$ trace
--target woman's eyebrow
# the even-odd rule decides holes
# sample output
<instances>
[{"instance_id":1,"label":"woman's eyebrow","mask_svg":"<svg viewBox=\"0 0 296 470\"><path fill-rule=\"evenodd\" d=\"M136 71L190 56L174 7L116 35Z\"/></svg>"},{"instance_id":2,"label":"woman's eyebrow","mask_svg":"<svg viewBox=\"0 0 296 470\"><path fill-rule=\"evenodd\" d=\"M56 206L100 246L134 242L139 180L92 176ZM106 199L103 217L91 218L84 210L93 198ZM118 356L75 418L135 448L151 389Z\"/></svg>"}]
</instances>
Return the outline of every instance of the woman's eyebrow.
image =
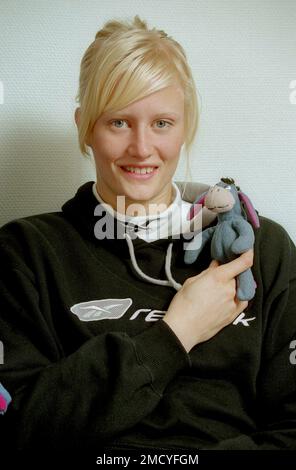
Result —
<instances>
[{"instance_id":1,"label":"woman's eyebrow","mask_svg":"<svg viewBox=\"0 0 296 470\"><path fill-rule=\"evenodd\" d=\"M156 117L160 117L165 115L168 116L170 115L175 117L179 117L181 116L177 113L170 111L162 111L164 112L157 113L153 115L154 119ZM113 112L111 112L107 114L113 116L118 115L128 117L134 117L134 115L130 113L122 111L117 111L112 113Z\"/></svg>"},{"instance_id":2,"label":"woman's eyebrow","mask_svg":"<svg viewBox=\"0 0 296 470\"><path fill-rule=\"evenodd\" d=\"M177 117L179 117L179 114L171 111L165 111L161 113L157 113L157 114L153 116L155 117L159 117L165 115L169 115Z\"/></svg>"}]
</instances>

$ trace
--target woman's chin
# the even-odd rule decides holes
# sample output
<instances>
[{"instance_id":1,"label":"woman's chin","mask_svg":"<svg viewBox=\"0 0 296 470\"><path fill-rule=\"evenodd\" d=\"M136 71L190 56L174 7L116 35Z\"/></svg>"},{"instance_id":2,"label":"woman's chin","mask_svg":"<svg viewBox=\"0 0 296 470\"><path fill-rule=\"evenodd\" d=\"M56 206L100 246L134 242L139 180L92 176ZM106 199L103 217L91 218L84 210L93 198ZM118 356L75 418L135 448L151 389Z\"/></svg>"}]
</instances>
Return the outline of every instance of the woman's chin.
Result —
<instances>
[{"instance_id":1,"label":"woman's chin","mask_svg":"<svg viewBox=\"0 0 296 470\"><path fill-rule=\"evenodd\" d=\"M125 198L126 203L129 204L141 204L146 205L150 201L153 199L154 193L145 191L146 192L138 191L140 192L135 191L131 192L128 191L122 194Z\"/></svg>"}]
</instances>

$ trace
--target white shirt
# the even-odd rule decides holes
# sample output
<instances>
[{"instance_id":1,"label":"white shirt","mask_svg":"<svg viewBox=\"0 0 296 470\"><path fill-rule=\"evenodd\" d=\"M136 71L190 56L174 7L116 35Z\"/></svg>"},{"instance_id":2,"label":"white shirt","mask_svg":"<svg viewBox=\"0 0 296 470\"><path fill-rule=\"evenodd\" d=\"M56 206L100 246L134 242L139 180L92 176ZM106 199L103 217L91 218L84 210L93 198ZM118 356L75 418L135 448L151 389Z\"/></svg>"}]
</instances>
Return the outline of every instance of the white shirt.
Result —
<instances>
[{"instance_id":1,"label":"white shirt","mask_svg":"<svg viewBox=\"0 0 296 470\"><path fill-rule=\"evenodd\" d=\"M98 193L96 187L96 183L93 184L92 190L95 197L113 217L126 226L126 231L132 231L140 238L148 242L151 242L161 238L166 238L170 235L177 235L186 232L190 232L190 221L187 220L187 215L192 204L181 199L180 191L177 185L173 182L172 182L174 194L173 202L169 205L167 209L157 214L145 216L128 216L114 210L109 204L105 203Z\"/></svg>"}]
</instances>

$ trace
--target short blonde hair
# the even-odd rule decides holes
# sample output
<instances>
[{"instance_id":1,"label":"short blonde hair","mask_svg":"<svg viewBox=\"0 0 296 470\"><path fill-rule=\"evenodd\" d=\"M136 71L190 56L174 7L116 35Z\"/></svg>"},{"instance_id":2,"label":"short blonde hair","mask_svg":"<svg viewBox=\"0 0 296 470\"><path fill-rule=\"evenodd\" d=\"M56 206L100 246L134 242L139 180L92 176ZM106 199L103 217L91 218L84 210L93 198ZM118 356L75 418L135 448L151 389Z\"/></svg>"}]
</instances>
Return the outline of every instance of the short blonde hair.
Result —
<instances>
[{"instance_id":1,"label":"short blonde hair","mask_svg":"<svg viewBox=\"0 0 296 470\"><path fill-rule=\"evenodd\" d=\"M137 14L131 22L113 19L104 24L103 28L97 32L95 39L87 49L81 61L79 84L79 90L75 100L80 104L80 118L78 128L80 151L85 155L90 155L87 149L86 142L96 121L104 112L117 111L150 94L171 85L179 84L184 92L184 118L185 148L188 155L196 134L198 125L198 104L194 80L184 51L181 45L162 30L153 29L149 30L146 22L141 20Z\"/></svg>"}]
</instances>

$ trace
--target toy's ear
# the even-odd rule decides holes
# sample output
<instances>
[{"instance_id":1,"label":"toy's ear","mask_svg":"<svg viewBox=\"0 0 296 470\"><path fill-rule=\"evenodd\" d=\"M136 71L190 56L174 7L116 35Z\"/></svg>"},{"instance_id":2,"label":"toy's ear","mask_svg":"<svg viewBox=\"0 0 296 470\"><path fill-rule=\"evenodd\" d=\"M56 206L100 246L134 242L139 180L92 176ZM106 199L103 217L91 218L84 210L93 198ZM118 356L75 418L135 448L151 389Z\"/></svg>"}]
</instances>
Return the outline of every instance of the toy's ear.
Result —
<instances>
[{"instance_id":1,"label":"toy's ear","mask_svg":"<svg viewBox=\"0 0 296 470\"><path fill-rule=\"evenodd\" d=\"M205 198L208 192L207 190L206 192L202 193L196 201L195 200L189 211L187 216L187 220L191 220L197 215L201 208L201 205L203 208L204 204Z\"/></svg>"},{"instance_id":2,"label":"toy's ear","mask_svg":"<svg viewBox=\"0 0 296 470\"><path fill-rule=\"evenodd\" d=\"M247 216L252 225L256 229L260 227L260 224L259 219L254 207L249 198L246 194L241 191L238 191L238 195L240 200L244 205L244 208L245 206L247 212Z\"/></svg>"},{"instance_id":3,"label":"toy's ear","mask_svg":"<svg viewBox=\"0 0 296 470\"><path fill-rule=\"evenodd\" d=\"M8 406L11 401L11 397L7 390L3 387L1 383L0 384L0 415L3 415L6 411Z\"/></svg>"}]
</instances>

